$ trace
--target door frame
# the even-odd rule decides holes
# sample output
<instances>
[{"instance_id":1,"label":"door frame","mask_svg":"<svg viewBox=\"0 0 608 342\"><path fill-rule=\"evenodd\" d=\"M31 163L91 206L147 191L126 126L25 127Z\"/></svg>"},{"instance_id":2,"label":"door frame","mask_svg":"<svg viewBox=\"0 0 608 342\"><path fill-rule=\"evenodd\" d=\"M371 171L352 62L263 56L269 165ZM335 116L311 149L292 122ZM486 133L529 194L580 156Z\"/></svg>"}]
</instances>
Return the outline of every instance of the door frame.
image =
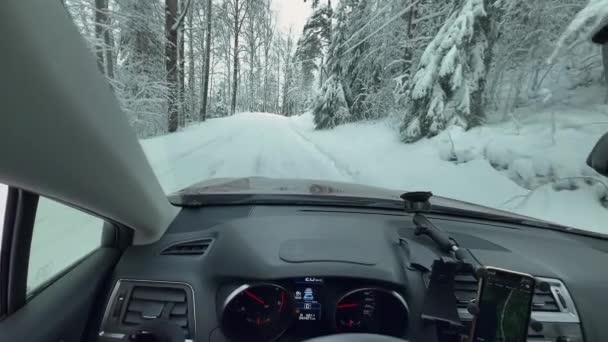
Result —
<instances>
[{"instance_id":1,"label":"door frame","mask_svg":"<svg viewBox=\"0 0 608 342\"><path fill-rule=\"evenodd\" d=\"M26 301L26 291L30 249L39 196L30 192L9 186L7 196L3 230L0 253L0 319L10 315L25 305Z\"/></svg>"},{"instance_id":2,"label":"door frame","mask_svg":"<svg viewBox=\"0 0 608 342\"><path fill-rule=\"evenodd\" d=\"M84 256L78 261L58 273L30 294L27 293L27 280L32 239L38 204L40 196L29 191L9 186L7 193L4 223L0 241L0 322L27 304L28 300L34 297L68 273L93 254L96 250ZM133 237L132 229L104 220L101 237L100 247L116 248L122 253L128 246L132 245ZM91 213L73 206L77 210L90 214ZM63 205L72 206L62 202L51 199Z\"/></svg>"}]
</instances>

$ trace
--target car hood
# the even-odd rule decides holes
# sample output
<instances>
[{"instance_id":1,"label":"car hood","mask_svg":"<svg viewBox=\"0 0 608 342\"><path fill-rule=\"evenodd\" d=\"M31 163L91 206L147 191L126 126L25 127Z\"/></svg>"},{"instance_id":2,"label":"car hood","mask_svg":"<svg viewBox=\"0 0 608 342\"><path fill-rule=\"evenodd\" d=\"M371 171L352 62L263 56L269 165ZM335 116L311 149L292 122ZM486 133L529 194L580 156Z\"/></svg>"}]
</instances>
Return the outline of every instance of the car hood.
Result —
<instances>
[{"instance_id":1,"label":"car hood","mask_svg":"<svg viewBox=\"0 0 608 342\"><path fill-rule=\"evenodd\" d=\"M244 178L218 178L204 181L190 186L171 195L172 198L179 198L180 203L188 202L187 197L192 196L203 195L250 194L258 194L270 195L274 194L291 195L339 196L368 198L401 201L400 195L408 191L402 190L394 190L358 184L323 180L270 178L264 177L246 177ZM505 216L518 219L540 221L537 219L471 203L438 196L432 196L431 205L464 210L481 212L485 214Z\"/></svg>"}]
</instances>

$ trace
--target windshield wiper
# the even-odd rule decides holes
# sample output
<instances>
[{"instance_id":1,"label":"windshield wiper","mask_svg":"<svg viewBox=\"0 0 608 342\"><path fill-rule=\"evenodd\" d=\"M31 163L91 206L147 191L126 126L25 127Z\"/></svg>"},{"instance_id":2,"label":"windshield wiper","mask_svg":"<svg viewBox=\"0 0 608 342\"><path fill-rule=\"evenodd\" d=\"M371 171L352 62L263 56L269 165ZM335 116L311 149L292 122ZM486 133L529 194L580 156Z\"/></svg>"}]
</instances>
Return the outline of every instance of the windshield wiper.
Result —
<instances>
[{"instance_id":1,"label":"windshield wiper","mask_svg":"<svg viewBox=\"0 0 608 342\"><path fill-rule=\"evenodd\" d=\"M340 195L335 196L306 194L280 194L276 193L268 194L253 194L231 193L229 194L179 194L170 197L170 202L176 205L187 207L220 206L223 205L309 205L328 206L351 207L358 207L395 210L403 210L402 202L397 200L359 197Z\"/></svg>"},{"instance_id":2,"label":"windshield wiper","mask_svg":"<svg viewBox=\"0 0 608 342\"><path fill-rule=\"evenodd\" d=\"M221 193L197 194L179 193L168 198L172 204L184 207L198 207L232 205L297 205L320 206L330 206L348 208L362 208L404 211L404 202L400 200L387 198L372 198L342 195L289 194L281 193L258 194L240 193ZM608 239L607 235L569 227L530 218L496 214L449 206L432 204L432 199L425 211L429 215L447 216L468 219L475 219L551 230L604 239Z\"/></svg>"}]
</instances>

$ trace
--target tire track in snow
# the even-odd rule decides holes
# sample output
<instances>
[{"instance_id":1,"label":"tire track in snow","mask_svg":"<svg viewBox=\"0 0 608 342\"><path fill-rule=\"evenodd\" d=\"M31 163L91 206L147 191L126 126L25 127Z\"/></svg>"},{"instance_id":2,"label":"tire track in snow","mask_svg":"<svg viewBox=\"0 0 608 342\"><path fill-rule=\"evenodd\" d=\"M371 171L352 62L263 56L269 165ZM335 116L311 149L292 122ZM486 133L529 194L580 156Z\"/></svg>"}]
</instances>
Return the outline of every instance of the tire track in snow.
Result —
<instances>
[{"instance_id":1,"label":"tire track in snow","mask_svg":"<svg viewBox=\"0 0 608 342\"><path fill-rule=\"evenodd\" d=\"M333 179L337 181L354 182L357 174L345 167L329 154L294 128L289 119L282 117L249 115L244 116L238 121L228 123L219 135L203 142L190 139L190 145L180 151L176 151L162 162L155 163L157 175L165 185L167 191L175 191L206 179L221 177L240 177L259 176L285 178ZM201 131L201 137L205 136Z\"/></svg>"},{"instance_id":2,"label":"tire track in snow","mask_svg":"<svg viewBox=\"0 0 608 342\"><path fill-rule=\"evenodd\" d=\"M264 164L264 160L262 154L258 154L255 160L253 171L255 176L258 176L262 174L262 172Z\"/></svg>"},{"instance_id":3,"label":"tire track in snow","mask_svg":"<svg viewBox=\"0 0 608 342\"><path fill-rule=\"evenodd\" d=\"M218 172L221 167L224 166L225 162L225 160L224 159L220 159L208 165L207 169L209 178L213 178Z\"/></svg>"},{"instance_id":4,"label":"tire track in snow","mask_svg":"<svg viewBox=\"0 0 608 342\"><path fill-rule=\"evenodd\" d=\"M181 161L196 154L201 152L210 153L209 148L218 145L229 144L233 139L233 135L223 136L212 139L206 142L195 147L190 149L186 152L178 154L175 158L171 158L166 164L166 168L157 170L157 176L162 177L166 176L172 172L174 172L176 168L176 164ZM217 168L219 168L223 162L221 163L214 163L213 165L216 169L209 168L210 173L217 174ZM202 158L196 158L198 159L205 160Z\"/></svg>"},{"instance_id":5,"label":"tire track in snow","mask_svg":"<svg viewBox=\"0 0 608 342\"><path fill-rule=\"evenodd\" d=\"M172 164L193 154L204 148L218 143L225 142L229 142L232 138L231 136L225 137L227 136L219 136L214 138L213 138L195 146L185 151L176 154L170 158L163 160L158 160L151 164L152 168L154 169L159 166L162 165Z\"/></svg>"},{"instance_id":6,"label":"tire track in snow","mask_svg":"<svg viewBox=\"0 0 608 342\"><path fill-rule=\"evenodd\" d=\"M338 173L344 177L346 181L356 182L357 174L349 169L347 166L344 166L339 162L330 154L325 151L299 131L298 129L294 128L292 123L288 123L289 130L295 134L293 134L299 142L310 147L326 160Z\"/></svg>"}]
</instances>

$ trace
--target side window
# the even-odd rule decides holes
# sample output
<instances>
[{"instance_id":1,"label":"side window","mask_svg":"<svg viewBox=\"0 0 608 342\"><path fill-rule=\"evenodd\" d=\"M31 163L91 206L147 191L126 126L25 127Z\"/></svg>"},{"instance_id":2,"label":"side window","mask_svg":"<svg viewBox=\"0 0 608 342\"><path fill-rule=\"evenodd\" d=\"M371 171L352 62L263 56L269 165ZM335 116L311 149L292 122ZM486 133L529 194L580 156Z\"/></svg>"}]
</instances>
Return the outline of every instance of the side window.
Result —
<instances>
[{"instance_id":1,"label":"side window","mask_svg":"<svg viewBox=\"0 0 608 342\"><path fill-rule=\"evenodd\" d=\"M103 229L103 220L73 208L41 196L39 201L34 224L27 280L27 295L42 285L70 267L101 246L101 237Z\"/></svg>"}]
</instances>

